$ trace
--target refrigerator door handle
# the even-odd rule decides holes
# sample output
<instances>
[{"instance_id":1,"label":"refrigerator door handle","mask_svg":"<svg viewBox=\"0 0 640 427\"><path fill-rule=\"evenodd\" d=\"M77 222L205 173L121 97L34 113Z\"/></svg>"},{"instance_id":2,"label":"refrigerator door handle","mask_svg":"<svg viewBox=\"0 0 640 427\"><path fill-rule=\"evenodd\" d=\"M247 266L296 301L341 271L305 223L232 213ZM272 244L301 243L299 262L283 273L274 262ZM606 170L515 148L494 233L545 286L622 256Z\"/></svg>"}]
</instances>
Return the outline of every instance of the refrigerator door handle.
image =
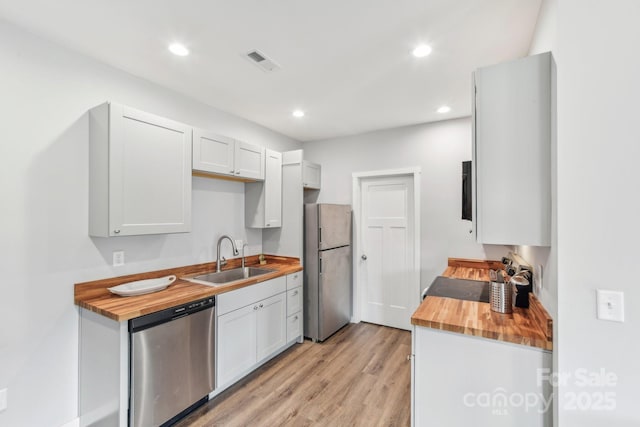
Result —
<instances>
[{"instance_id":1,"label":"refrigerator door handle","mask_svg":"<svg viewBox=\"0 0 640 427\"><path fill-rule=\"evenodd\" d=\"M322 228L320 227L318 227L318 245L320 246L322 242Z\"/></svg>"},{"instance_id":2,"label":"refrigerator door handle","mask_svg":"<svg viewBox=\"0 0 640 427\"><path fill-rule=\"evenodd\" d=\"M319 275L322 275L322 258L319 258Z\"/></svg>"}]
</instances>

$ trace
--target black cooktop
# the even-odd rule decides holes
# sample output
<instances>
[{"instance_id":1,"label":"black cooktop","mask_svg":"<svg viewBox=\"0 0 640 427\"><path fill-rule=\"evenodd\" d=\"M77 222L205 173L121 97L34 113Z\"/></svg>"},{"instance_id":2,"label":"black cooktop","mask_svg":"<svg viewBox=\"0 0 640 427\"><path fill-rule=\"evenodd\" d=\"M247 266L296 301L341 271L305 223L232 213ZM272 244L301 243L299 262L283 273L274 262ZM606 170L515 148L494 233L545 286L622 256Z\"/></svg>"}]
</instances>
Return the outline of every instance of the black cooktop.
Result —
<instances>
[{"instance_id":1,"label":"black cooktop","mask_svg":"<svg viewBox=\"0 0 640 427\"><path fill-rule=\"evenodd\" d=\"M425 296L434 296L489 303L489 282L450 278L438 276L432 283L426 292Z\"/></svg>"}]
</instances>

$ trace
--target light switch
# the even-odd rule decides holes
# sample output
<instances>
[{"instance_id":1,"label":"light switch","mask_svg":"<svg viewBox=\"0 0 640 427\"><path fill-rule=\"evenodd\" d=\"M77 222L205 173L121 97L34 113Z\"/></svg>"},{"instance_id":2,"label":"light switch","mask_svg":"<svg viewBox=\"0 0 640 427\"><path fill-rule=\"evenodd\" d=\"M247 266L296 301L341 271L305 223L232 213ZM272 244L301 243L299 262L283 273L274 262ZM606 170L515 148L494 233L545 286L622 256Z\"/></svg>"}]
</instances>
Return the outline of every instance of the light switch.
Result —
<instances>
[{"instance_id":1,"label":"light switch","mask_svg":"<svg viewBox=\"0 0 640 427\"><path fill-rule=\"evenodd\" d=\"M620 322L624 322L624 293L619 291L601 290L597 290L597 318L603 320L607 320Z\"/></svg>"}]
</instances>

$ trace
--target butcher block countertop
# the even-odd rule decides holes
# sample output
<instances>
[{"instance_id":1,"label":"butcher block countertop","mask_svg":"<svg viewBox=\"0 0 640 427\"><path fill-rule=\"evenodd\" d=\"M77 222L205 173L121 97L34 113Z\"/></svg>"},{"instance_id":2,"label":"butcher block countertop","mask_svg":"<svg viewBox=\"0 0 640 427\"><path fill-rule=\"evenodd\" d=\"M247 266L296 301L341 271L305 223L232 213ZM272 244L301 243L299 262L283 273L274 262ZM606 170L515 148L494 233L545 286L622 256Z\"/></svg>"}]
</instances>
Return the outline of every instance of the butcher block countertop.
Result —
<instances>
[{"instance_id":1,"label":"butcher block countertop","mask_svg":"<svg viewBox=\"0 0 640 427\"><path fill-rule=\"evenodd\" d=\"M298 258L283 257L266 255L267 265L259 265L258 255L246 258L246 266L254 266L275 270L274 272L233 282L220 286L210 286L193 283L180 278L215 271L216 266L215 262L124 276L76 284L74 298L76 305L118 321L124 321L171 307L199 299L208 297L300 271L303 269ZM138 280L164 277L169 275L177 275L176 281L164 290L143 295L125 297L112 294L107 288ZM223 271L241 266L241 260L237 258L229 260Z\"/></svg>"},{"instance_id":2,"label":"butcher block countertop","mask_svg":"<svg viewBox=\"0 0 640 427\"><path fill-rule=\"evenodd\" d=\"M552 319L535 295L531 292L529 309L515 307L512 314L501 314L490 310L490 304L486 303L431 296L426 297L420 306L414 313L411 320L414 325L486 338L534 347L546 350L552 350ZM489 281L489 268L499 269L503 267L499 261L466 260L450 258L448 267L442 275L447 277L472 280Z\"/></svg>"}]
</instances>

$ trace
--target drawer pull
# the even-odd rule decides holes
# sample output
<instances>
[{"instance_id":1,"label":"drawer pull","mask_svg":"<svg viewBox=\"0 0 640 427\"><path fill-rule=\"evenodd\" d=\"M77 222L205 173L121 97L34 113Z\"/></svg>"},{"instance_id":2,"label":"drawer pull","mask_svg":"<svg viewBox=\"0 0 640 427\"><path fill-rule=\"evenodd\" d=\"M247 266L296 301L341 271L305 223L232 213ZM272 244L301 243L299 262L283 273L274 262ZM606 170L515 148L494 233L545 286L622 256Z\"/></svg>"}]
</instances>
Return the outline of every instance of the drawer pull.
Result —
<instances>
[{"instance_id":1,"label":"drawer pull","mask_svg":"<svg viewBox=\"0 0 640 427\"><path fill-rule=\"evenodd\" d=\"M298 295L298 290L294 291L292 295L294 296Z\"/></svg>"},{"instance_id":2,"label":"drawer pull","mask_svg":"<svg viewBox=\"0 0 640 427\"><path fill-rule=\"evenodd\" d=\"M261 303L260 305L259 303L259 307L262 308L265 306Z\"/></svg>"},{"instance_id":3,"label":"drawer pull","mask_svg":"<svg viewBox=\"0 0 640 427\"><path fill-rule=\"evenodd\" d=\"M298 319L298 316L297 315L292 319L295 321L299 320Z\"/></svg>"},{"instance_id":4,"label":"drawer pull","mask_svg":"<svg viewBox=\"0 0 640 427\"><path fill-rule=\"evenodd\" d=\"M255 306L254 305L253 310L257 310L258 308L259 307Z\"/></svg>"}]
</instances>

